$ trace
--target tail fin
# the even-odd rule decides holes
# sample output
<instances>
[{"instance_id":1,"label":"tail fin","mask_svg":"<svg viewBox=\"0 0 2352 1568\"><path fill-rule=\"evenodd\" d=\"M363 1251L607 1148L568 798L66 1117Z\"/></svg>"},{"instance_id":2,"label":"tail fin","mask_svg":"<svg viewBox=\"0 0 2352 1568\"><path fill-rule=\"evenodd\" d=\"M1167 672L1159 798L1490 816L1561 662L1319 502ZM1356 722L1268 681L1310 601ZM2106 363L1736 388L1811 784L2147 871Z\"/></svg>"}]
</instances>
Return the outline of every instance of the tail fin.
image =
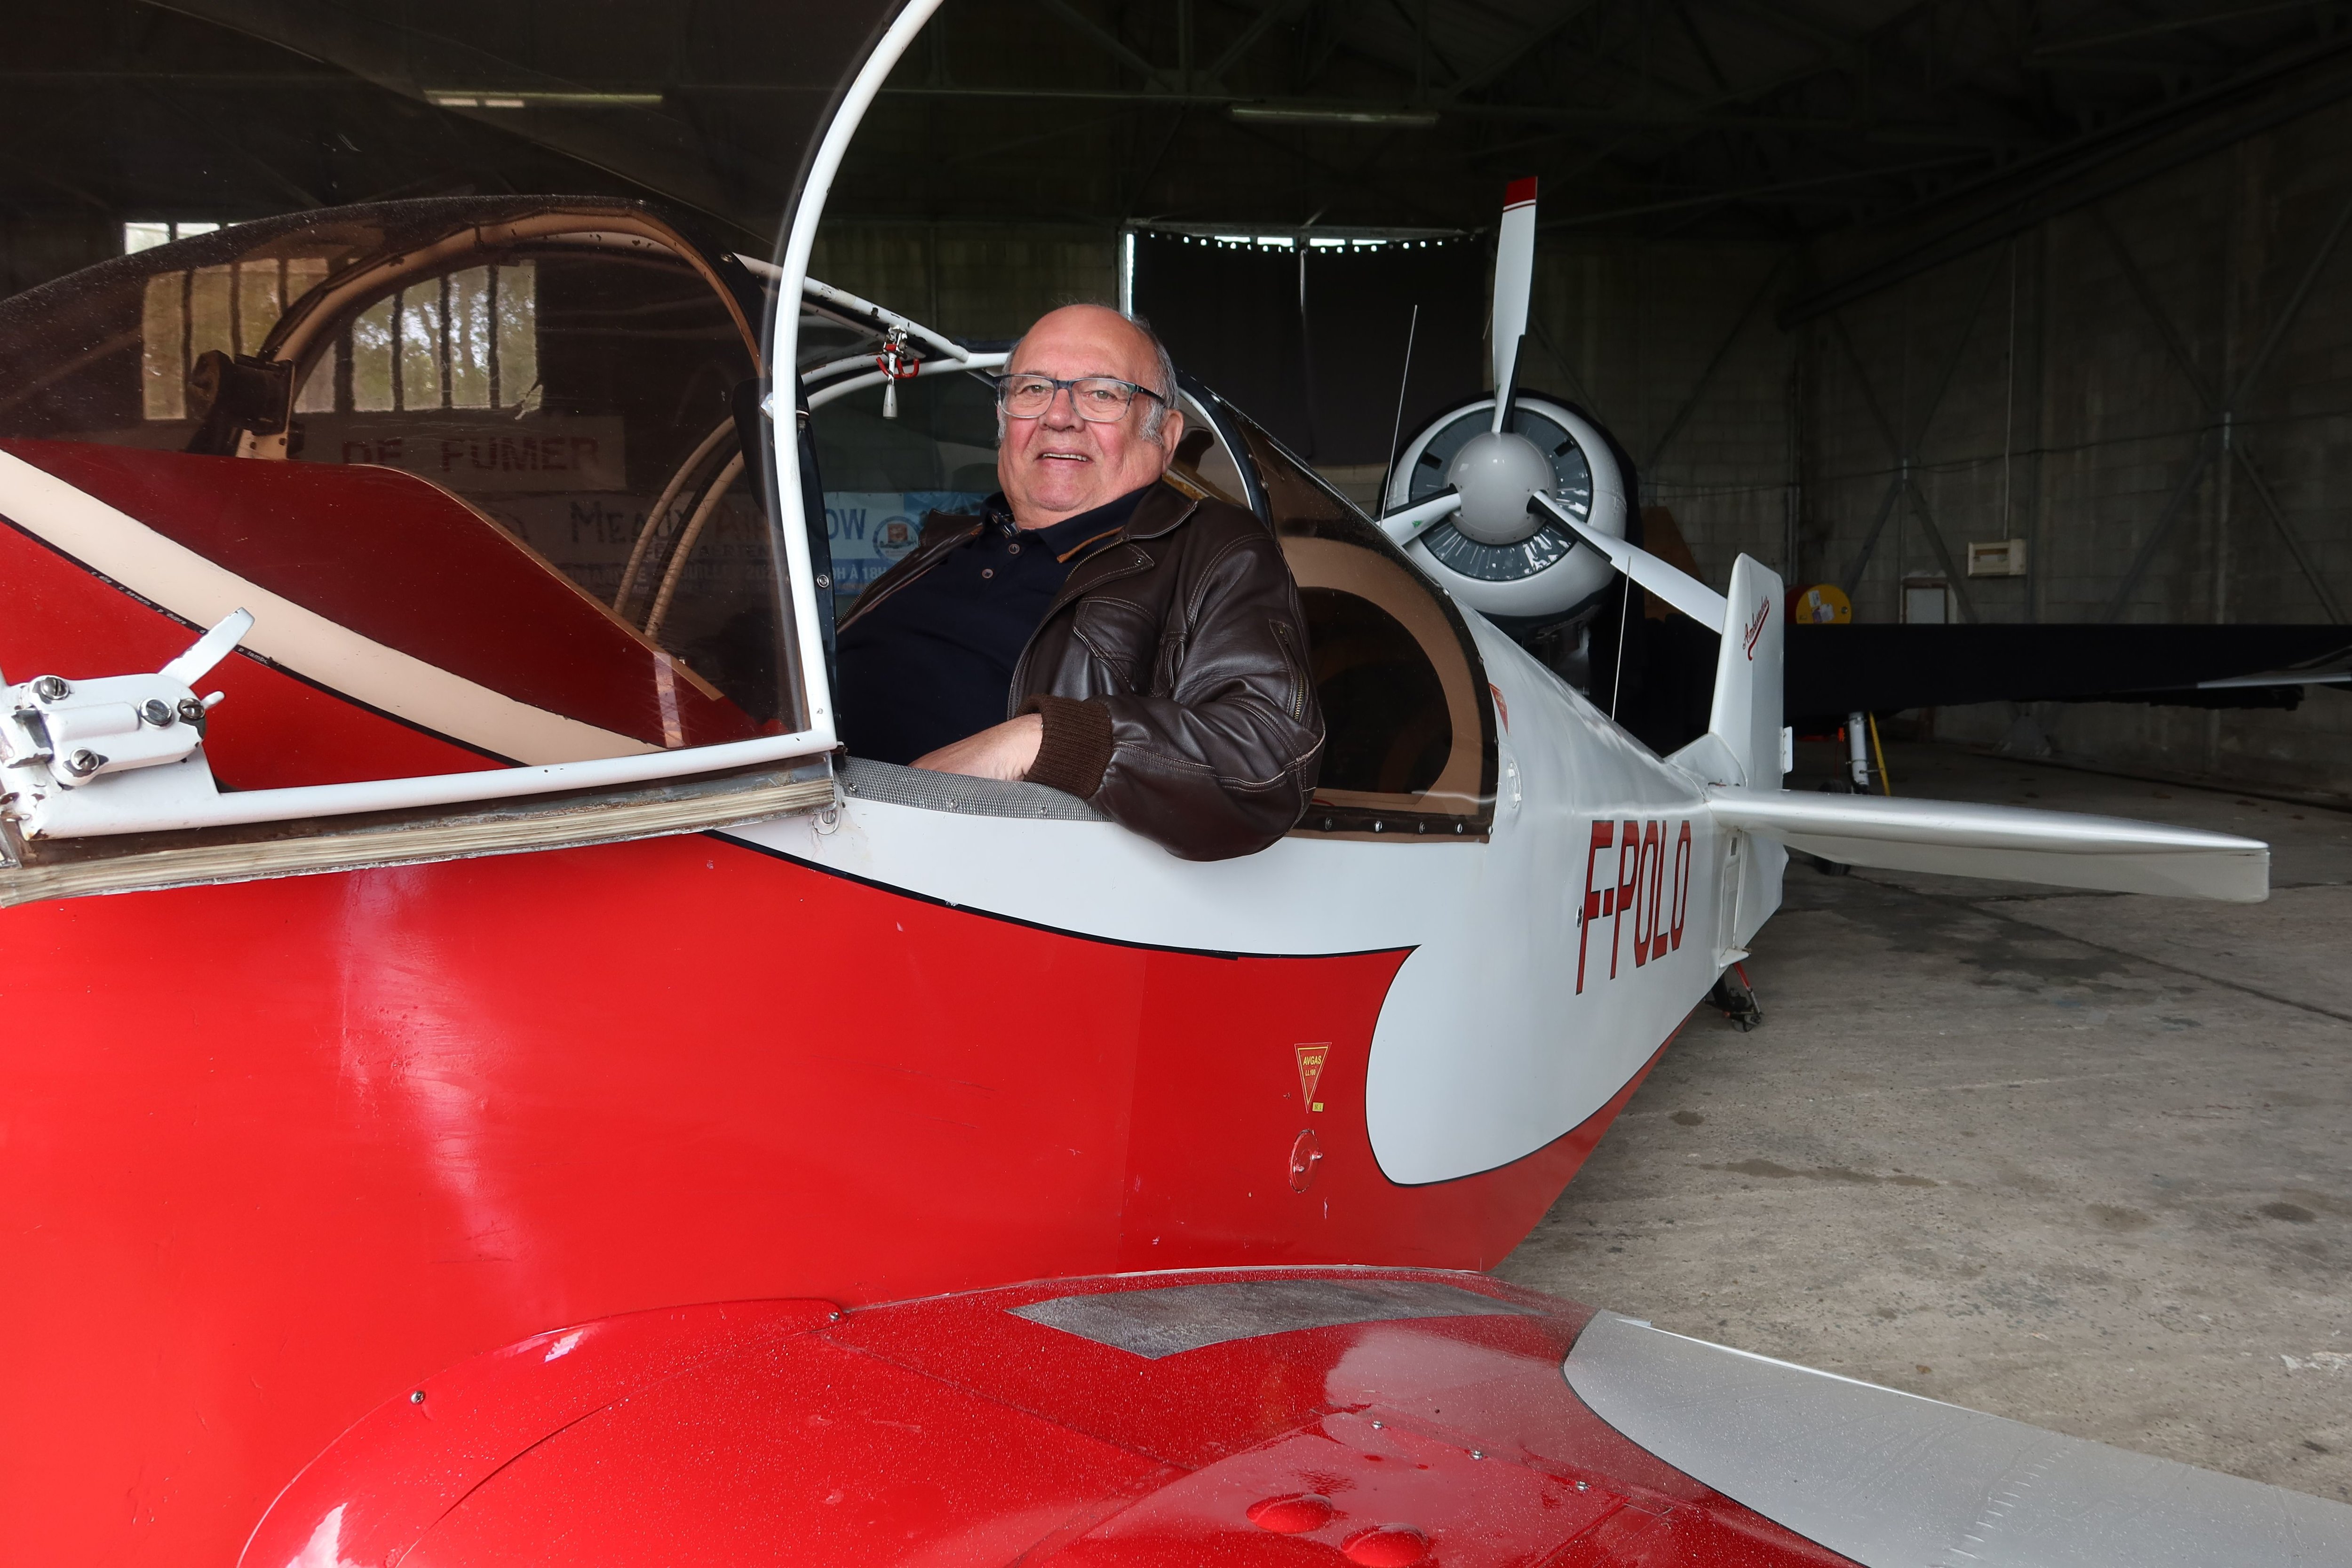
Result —
<instances>
[{"instance_id":1,"label":"tail fin","mask_svg":"<svg viewBox=\"0 0 2352 1568\"><path fill-rule=\"evenodd\" d=\"M1782 721L1784 604L1781 579L1759 563L1742 553L1735 563L1727 589L1709 726L1710 733L1728 749L1738 773L1725 782L1759 790L1778 790L1788 765Z\"/></svg>"}]
</instances>

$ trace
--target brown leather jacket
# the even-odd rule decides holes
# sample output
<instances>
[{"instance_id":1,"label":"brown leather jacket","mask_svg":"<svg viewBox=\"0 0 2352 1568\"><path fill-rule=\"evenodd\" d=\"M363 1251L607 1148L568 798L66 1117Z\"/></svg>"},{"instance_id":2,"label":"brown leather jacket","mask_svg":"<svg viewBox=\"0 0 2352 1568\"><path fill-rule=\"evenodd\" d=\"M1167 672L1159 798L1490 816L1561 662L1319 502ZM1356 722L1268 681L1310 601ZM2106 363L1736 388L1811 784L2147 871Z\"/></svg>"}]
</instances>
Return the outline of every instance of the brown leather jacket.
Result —
<instances>
[{"instance_id":1,"label":"brown leather jacket","mask_svg":"<svg viewBox=\"0 0 2352 1568\"><path fill-rule=\"evenodd\" d=\"M1089 800L1102 814L1186 858L1208 860L1251 854L1268 846L1299 821L1314 791L1324 738L1297 592L1275 537L1247 511L1218 501L1196 501L1164 482L1145 494L1125 528L1087 544L1016 664L1006 717L1034 710L1045 718L1044 744L1026 777ZM843 628L973 536L982 523L967 514L931 513L915 550L864 590Z\"/></svg>"}]
</instances>

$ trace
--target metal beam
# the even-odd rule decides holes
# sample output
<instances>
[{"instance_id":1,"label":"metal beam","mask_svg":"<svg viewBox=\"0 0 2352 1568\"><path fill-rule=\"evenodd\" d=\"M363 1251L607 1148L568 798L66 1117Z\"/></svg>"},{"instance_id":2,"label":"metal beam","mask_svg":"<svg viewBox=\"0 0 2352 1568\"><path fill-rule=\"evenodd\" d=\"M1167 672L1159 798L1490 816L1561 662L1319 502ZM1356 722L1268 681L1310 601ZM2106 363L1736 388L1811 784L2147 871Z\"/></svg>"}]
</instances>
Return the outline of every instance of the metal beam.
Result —
<instances>
[{"instance_id":1,"label":"metal beam","mask_svg":"<svg viewBox=\"0 0 2352 1568\"><path fill-rule=\"evenodd\" d=\"M1159 82L1164 79L1159 68L1147 58L1065 0L1034 0L1035 4L1117 59L1140 73L1147 81Z\"/></svg>"},{"instance_id":2,"label":"metal beam","mask_svg":"<svg viewBox=\"0 0 2352 1568\"><path fill-rule=\"evenodd\" d=\"M1879 538L1897 502L1909 487L1908 463L1900 466L1890 482L1871 526L1843 580L1842 585L1850 601L1857 588Z\"/></svg>"},{"instance_id":3,"label":"metal beam","mask_svg":"<svg viewBox=\"0 0 2352 1568\"><path fill-rule=\"evenodd\" d=\"M1454 84L1444 99L1449 102L1489 84L1502 77L1531 53L1544 47L1592 8L1597 0L1568 0L1549 21L1529 31L1500 55Z\"/></svg>"},{"instance_id":4,"label":"metal beam","mask_svg":"<svg viewBox=\"0 0 2352 1568\"><path fill-rule=\"evenodd\" d=\"M1995 281L2002 270L2003 258L1996 257L1992 265L1988 268L1974 297L1959 334L1947 358L1934 393L1926 406L1911 447L1915 458L1923 450L1928 428L1944 400Z\"/></svg>"},{"instance_id":5,"label":"metal beam","mask_svg":"<svg viewBox=\"0 0 2352 1568\"><path fill-rule=\"evenodd\" d=\"M1689 42L1718 93L1729 93L1733 88L1699 27L1687 0L1676 0L1675 6L1675 14Z\"/></svg>"},{"instance_id":6,"label":"metal beam","mask_svg":"<svg viewBox=\"0 0 2352 1568\"><path fill-rule=\"evenodd\" d=\"M1875 169L1853 171L1643 204L1637 205L1544 219L1538 226L1545 230L1561 229L1709 205L1748 200L1762 196L1831 186L1981 161L1974 155L1959 155Z\"/></svg>"},{"instance_id":7,"label":"metal beam","mask_svg":"<svg viewBox=\"0 0 2352 1568\"><path fill-rule=\"evenodd\" d=\"M1773 265L1710 358L1692 389L1661 435L1654 441L1641 466L1644 469L1654 467L1671 440L1678 434L1698 405L1730 351L1754 318L1787 265L1788 256L1782 255Z\"/></svg>"},{"instance_id":8,"label":"metal beam","mask_svg":"<svg viewBox=\"0 0 2352 1568\"><path fill-rule=\"evenodd\" d=\"M2232 447L2232 455L2250 481L2266 514L2318 599L2331 624L2343 624L2346 618L2341 605L2326 583L2317 565L2290 525L2278 500L2257 465L2253 454L2242 444Z\"/></svg>"},{"instance_id":9,"label":"metal beam","mask_svg":"<svg viewBox=\"0 0 2352 1568\"><path fill-rule=\"evenodd\" d=\"M1210 87L1222 87L1224 76L1272 29L1293 20L1307 9L1313 0L1278 0L1261 10L1200 78L1201 82Z\"/></svg>"},{"instance_id":10,"label":"metal beam","mask_svg":"<svg viewBox=\"0 0 2352 1568\"><path fill-rule=\"evenodd\" d=\"M2352 70L2336 58L2352 49L2352 31L2327 38L2290 58L2263 63L2181 100L2161 104L1987 176L1972 192L1986 198L1975 212L1937 227L1877 260L1822 284L1790 303L1778 316L1782 327L1791 327L1893 287L1907 279L2120 193L2163 173L2352 97ZM2313 76L2231 119L2193 134L2179 135L2188 116L2199 109L2216 107L2309 67ZM1936 200L1950 207L1973 194L1966 189L1940 193ZM2093 180L2085 177L2112 165L2113 172Z\"/></svg>"},{"instance_id":11,"label":"metal beam","mask_svg":"<svg viewBox=\"0 0 2352 1568\"><path fill-rule=\"evenodd\" d=\"M2221 397L2195 364L2187 345L2156 296L2131 251L2107 218L2103 208L2095 205L2088 209L2088 216L2111 250L2130 287L2156 330L2173 364L2190 384L2207 412L2217 415L2223 409Z\"/></svg>"},{"instance_id":12,"label":"metal beam","mask_svg":"<svg viewBox=\"0 0 2352 1568\"><path fill-rule=\"evenodd\" d=\"M1837 33L1763 0L1709 0L1718 8L1748 16L1789 35L1799 37L1834 53L1851 54L1864 46L1864 39Z\"/></svg>"},{"instance_id":13,"label":"metal beam","mask_svg":"<svg viewBox=\"0 0 2352 1568\"><path fill-rule=\"evenodd\" d=\"M2291 10L2315 10L2315 0L2268 0L2264 3L2248 4L2241 2L2224 10L2190 16L2162 19L2123 29L2039 45L2025 57L2028 62L2083 50L2089 50L2172 32L2190 30L2258 16Z\"/></svg>"},{"instance_id":14,"label":"metal beam","mask_svg":"<svg viewBox=\"0 0 2352 1568\"><path fill-rule=\"evenodd\" d=\"M2346 198L2247 368L2225 395L2219 394L2196 367L2185 344L2124 241L2099 207L2090 209L2092 220L2113 251L2145 312L2156 327L2169 359L2195 390L2206 411L2221 420L2215 439L2247 475L2266 514L2333 621L2343 619L2336 598L2288 521L2248 445L2234 437L2236 413L2264 372L2304 307L2352 222L2352 196ZM2211 456L2200 446L2200 459L2170 500L2108 607L2105 619L2116 620L2171 531L2187 494Z\"/></svg>"},{"instance_id":15,"label":"metal beam","mask_svg":"<svg viewBox=\"0 0 2352 1568\"><path fill-rule=\"evenodd\" d=\"M1883 407L1851 337L1843 315L1832 316L1832 325L1838 342L1857 380L1867 412L1871 415L1892 458L1901 466L1906 465L1909 458L1909 446L1904 436L1898 433L1884 414Z\"/></svg>"},{"instance_id":16,"label":"metal beam","mask_svg":"<svg viewBox=\"0 0 2352 1568\"><path fill-rule=\"evenodd\" d=\"M2139 582L2168 539L2173 528L2213 458L2219 442L2210 437L2199 441L2194 463L2175 489L2100 618L2110 625L2120 618Z\"/></svg>"},{"instance_id":17,"label":"metal beam","mask_svg":"<svg viewBox=\"0 0 2352 1568\"><path fill-rule=\"evenodd\" d=\"M2255 381L2260 377L2302 310L2352 222L2352 196L2348 195L2291 295L2242 376L2230 394L2229 405L2233 409L2240 405Z\"/></svg>"},{"instance_id":18,"label":"metal beam","mask_svg":"<svg viewBox=\"0 0 2352 1568\"><path fill-rule=\"evenodd\" d=\"M1929 545L1945 574L1947 590L1956 598L1965 621L1973 624L1979 619L1966 584L1965 574L1956 564L1922 493L1915 479L1906 484L1913 508Z\"/></svg>"},{"instance_id":19,"label":"metal beam","mask_svg":"<svg viewBox=\"0 0 2352 1568\"><path fill-rule=\"evenodd\" d=\"M1972 623L1978 618L1973 604L1932 515L1913 478L1921 447L1954 378L2000 268L1998 262L1986 272L1937 381L1936 389L1922 412L1916 436L1898 432L1885 416L1841 313L1830 317L1839 343L1854 374L1865 405L1896 461L1898 468L1876 516L1849 569L1843 584L1849 596L1854 593L1895 502L1907 493L1965 617Z\"/></svg>"}]
</instances>

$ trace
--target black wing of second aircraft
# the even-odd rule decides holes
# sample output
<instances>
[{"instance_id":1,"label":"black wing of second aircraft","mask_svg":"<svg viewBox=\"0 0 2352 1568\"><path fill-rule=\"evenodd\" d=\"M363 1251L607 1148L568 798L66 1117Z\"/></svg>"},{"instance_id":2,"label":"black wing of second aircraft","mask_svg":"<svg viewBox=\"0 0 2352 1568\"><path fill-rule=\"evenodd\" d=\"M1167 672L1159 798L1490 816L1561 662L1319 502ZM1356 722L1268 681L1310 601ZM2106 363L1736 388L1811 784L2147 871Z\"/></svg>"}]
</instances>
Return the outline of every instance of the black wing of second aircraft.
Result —
<instances>
[{"instance_id":1,"label":"black wing of second aircraft","mask_svg":"<svg viewBox=\"0 0 2352 1568\"><path fill-rule=\"evenodd\" d=\"M2342 678L2352 655L2352 626L2275 625L1798 625L1791 626L1785 646L1785 713L1794 724L1836 723L1848 714L1991 701L2105 700L2175 702L2200 706L2293 706L2300 683Z\"/></svg>"}]
</instances>

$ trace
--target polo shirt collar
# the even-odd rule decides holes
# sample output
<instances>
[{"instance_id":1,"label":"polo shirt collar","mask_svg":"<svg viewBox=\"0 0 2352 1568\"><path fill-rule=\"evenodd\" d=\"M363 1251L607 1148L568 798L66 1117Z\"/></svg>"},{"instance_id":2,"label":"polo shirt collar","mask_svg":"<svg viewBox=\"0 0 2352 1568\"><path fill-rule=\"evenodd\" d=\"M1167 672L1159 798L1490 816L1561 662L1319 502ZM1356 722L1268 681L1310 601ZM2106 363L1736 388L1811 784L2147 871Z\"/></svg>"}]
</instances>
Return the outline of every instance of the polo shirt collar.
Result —
<instances>
[{"instance_id":1,"label":"polo shirt collar","mask_svg":"<svg viewBox=\"0 0 2352 1568\"><path fill-rule=\"evenodd\" d=\"M1143 499L1160 485L1156 479L1107 503L1040 530L1027 531L1021 535L1024 542L1034 542L1061 560L1072 563L1090 546L1118 534L1128 524ZM1013 527L1012 512L1004 496L1000 491L984 501L982 510L992 525L1008 531Z\"/></svg>"}]
</instances>

